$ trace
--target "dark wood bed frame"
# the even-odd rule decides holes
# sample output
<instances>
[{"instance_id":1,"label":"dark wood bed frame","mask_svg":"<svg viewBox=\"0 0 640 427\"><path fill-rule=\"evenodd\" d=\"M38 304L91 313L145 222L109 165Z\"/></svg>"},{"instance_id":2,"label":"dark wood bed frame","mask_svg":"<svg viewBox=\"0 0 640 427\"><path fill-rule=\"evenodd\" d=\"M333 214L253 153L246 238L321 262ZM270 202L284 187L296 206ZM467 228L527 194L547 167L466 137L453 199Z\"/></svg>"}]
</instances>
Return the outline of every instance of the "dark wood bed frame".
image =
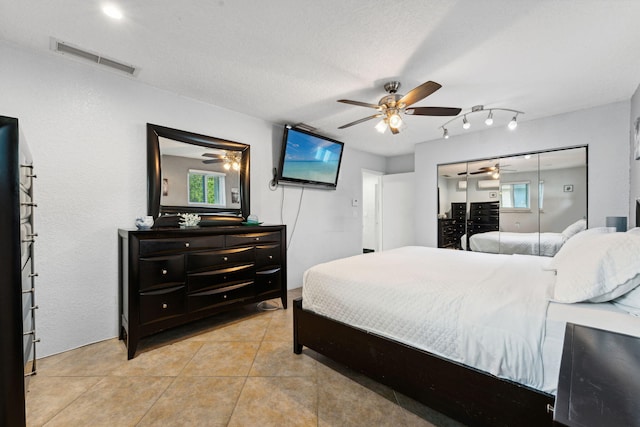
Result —
<instances>
[{"instance_id":1,"label":"dark wood bed frame","mask_svg":"<svg viewBox=\"0 0 640 427\"><path fill-rule=\"evenodd\" d=\"M305 346L412 398L465 424L476 426L553 426L552 408L554 396L483 372L386 338L362 330L303 309L301 297L293 303L293 339L294 353L300 354Z\"/></svg>"}]
</instances>

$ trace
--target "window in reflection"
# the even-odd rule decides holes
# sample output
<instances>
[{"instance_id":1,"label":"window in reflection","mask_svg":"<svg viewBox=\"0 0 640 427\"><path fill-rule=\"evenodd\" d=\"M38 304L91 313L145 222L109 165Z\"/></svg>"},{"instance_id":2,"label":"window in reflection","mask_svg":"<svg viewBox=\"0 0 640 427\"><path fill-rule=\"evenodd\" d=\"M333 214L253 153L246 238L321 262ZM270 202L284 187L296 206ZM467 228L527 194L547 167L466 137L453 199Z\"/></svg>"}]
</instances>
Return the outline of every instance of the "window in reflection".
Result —
<instances>
[{"instance_id":1,"label":"window in reflection","mask_svg":"<svg viewBox=\"0 0 640 427\"><path fill-rule=\"evenodd\" d=\"M529 190L530 182L521 182L517 183L501 184L501 209L526 210L530 210L530 192Z\"/></svg>"}]
</instances>

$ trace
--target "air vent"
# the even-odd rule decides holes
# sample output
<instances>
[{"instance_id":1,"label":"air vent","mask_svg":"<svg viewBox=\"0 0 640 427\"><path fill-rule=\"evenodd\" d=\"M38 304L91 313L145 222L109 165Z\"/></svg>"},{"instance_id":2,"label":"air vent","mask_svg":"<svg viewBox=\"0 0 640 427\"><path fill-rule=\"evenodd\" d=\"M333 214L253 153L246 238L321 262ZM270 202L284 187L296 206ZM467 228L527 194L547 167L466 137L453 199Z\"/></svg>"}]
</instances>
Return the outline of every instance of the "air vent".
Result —
<instances>
[{"instance_id":1,"label":"air vent","mask_svg":"<svg viewBox=\"0 0 640 427\"><path fill-rule=\"evenodd\" d=\"M56 52L63 54L73 55L73 56L98 64L135 76L138 70L133 66L108 58L96 53L88 51L59 40L52 38L51 41L51 49Z\"/></svg>"}]
</instances>

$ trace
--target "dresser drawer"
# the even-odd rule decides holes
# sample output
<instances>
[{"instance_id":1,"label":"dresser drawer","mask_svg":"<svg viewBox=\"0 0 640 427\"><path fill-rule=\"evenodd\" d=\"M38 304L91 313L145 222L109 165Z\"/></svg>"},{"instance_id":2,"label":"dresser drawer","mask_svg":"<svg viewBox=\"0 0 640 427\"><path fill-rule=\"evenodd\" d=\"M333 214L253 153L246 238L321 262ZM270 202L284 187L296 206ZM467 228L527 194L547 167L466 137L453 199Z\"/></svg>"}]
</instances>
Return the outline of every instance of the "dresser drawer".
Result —
<instances>
[{"instance_id":1,"label":"dresser drawer","mask_svg":"<svg viewBox=\"0 0 640 427\"><path fill-rule=\"evenodd\" d=\"M281 269L278 267L273 269L258 271L256 273L256 278L255 282L256 290L257 294L259 295L263 293L282 289L281 288Z\"/></svg>"},{"instance_id":2,"label":"dresser drawer","mask_svg":"<svg viewBox=\"0 0 640 427\"><path fill-rule=\"evenodd\" d=\"M216 306L239 302L245 299L253 298L255 294L254 281L237 284L220 288L188 295L188 306L189 312L192 312Z\"/></svg>"},{"instance_id":3,"label":"dresser drawer","mask_svg":"<svg viewBox=\"0 0 640 427\"><path fill-rule=\"evenodd\" d=\"M205 289L225 287L233 283L250 281L253 282L254 278L254 264L251 263L215 270L189 274L187 280L189 293Z\"/></svg>"},{"instance_id":4,"label":"dresser drawer","mask_svg":"<svg viewBox=\"0 0 640 427\"><path fill-rule=\"evenodd\" d=\"M281 248L279 244L275 244L271 245L264 245L256 246L256 265L257 267L276 264L280 264L281 256Z\"/></svg>"},{"instance_id":5,"label":"dresser drawer","mask_svg":"<svg viewBox=\"0 0 640 427\"><path fill-rule=\"evenodd\" d=\"M139 290L145 290L165 286L173 283L184 283L185 272L184 265L184 255L174 255L165 257L143 258L139 259Z\"/></svg>"},{"instance_id":6,"label":"dresser drawer","mask_svg":"<svg viewBox=\"0 0 640 427\"><path fill-rule=\"evenodd\" d=\"M184 286L178 286L165 289L140 293L140 307L139 312L140 324L148 323L172 317L183 315L186 311L186 291Z\"/></svg>"},{"instance_id":7,"label":"dresser drawer","mask_svg":"<svg viewBox=\"0 0 640 427\"><path fill-rule=\"evenodd\" d=\"M188 255L188 262L187 260L188 271L196 271L206 269L211 269L211 267L232 266L241 263L253 263L254 259L254 251L253 247L243 247L245 248L228 249L212 251L192 253Z\"/></svg>"},{"instance_id":8,"label":"dresser drawer","mask_svg":"<svg viewBox=\"0 0 640 427\"><path fill-rule=\"evenodd\" d=\"M198 250L212 248L212 249L224 247L224 236L220 235L216 236L190 237L163 239L146 239L140 240L139 247L140 255L142 256L172 252Z\"/></svg>"},{"instance_id":9,"label":"dresser drawer","mask_svg":"<svg viewBox=\"0 0 640 427\"><path fill-rule=\"evenodd\" d=\"M235 234L226 236L226 246L228 247L258 244L273 242L280 242L280 232L256 232L258 233Z\"/></svg>"}]
</instances>

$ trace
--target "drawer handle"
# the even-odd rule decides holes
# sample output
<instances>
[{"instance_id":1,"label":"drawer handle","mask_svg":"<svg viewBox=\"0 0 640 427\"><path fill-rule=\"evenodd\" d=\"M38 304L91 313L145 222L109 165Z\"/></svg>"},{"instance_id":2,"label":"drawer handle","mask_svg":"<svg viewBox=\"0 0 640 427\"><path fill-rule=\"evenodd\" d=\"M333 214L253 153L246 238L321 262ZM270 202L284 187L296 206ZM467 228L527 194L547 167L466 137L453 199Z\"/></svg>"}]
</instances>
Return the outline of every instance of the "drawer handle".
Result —
<instances>
[{"instance_id":1,"label":"drawer handle","mask_svg":"<svg viewBox=\"0 0 640 427\"><path fill-rule=\"evenodd\" d=\"M227 295L225 293L223 296L223 299L227 299Z\"/></svg>"},{"instance_id":2,"label":"drawer handle","mask_svg":"<svg viewBox=\"0 0 640 427\"><path fill-rule=\"evenodd\" d=\"M223 276L223 280L226 280L227 278L227 276Z\"/></svg>"},{"instance_id":3,"label":"drawer handle","mask_svg":"<svg viewBox=\"0 0 640 427\"><path fill-rule=\"evenodd\" d=\"M273 259L273 256L271 255L269 255L269 259Z\"/></svg>"},{"instance_id":4,"label":"drawer handle","mask_svg":"<svg viewBox=\"0 0 640 427\"><path fill-rule=\"evenodd\" d=\"M256 237L255 240L258 241L261 239L258 237Z\"/></svg>"},{"instance_id":5,"label":"drawer handle","mask_svg":"<svg viewBox=\"0 0 640 427\"><path fill-rule=\"evenodd\" d=\"M165 303L163 303L162 306L163 309L167 309L168 307L169 306Z\"/></svg>"},{"instance_id":6,"label":"drawer handle","mask_svg":"<svg viewBox=\"0 0 640 427\"><path fill-rule=\"evenodd\" d=\"M187 241L185 244L185 248L186 246L188 248L190 245Z\"/></svg>"},{"instance_id":7,"label":"drawer handle","mask_svg":"<svg viewBox=\"0 0 640 427\"><path fill-rule=\"evenodd\" d=\"M271 284L273 282L270 280L269 279L268 284Z\"/></svg>"},{"instance_id":8,"label":"drawer handle","mask_svg":"<svg viewBox=\"0 0 640 427\"><path fill-rule=\"evenodd\" d=\"M166 269L162 269L162 274L165 275L166 275L168 271Z\"/></svg>"},{"instance_id":9,"label":"drawer handle","mask_svg":"<svg viewBox=\"0 0 640 427\"><path fill-rule=\"evenodd\" d=\"M223 257L223 261L228 261L228 257L224 256L226 257Z\"/></svg>"}]
</instances>

